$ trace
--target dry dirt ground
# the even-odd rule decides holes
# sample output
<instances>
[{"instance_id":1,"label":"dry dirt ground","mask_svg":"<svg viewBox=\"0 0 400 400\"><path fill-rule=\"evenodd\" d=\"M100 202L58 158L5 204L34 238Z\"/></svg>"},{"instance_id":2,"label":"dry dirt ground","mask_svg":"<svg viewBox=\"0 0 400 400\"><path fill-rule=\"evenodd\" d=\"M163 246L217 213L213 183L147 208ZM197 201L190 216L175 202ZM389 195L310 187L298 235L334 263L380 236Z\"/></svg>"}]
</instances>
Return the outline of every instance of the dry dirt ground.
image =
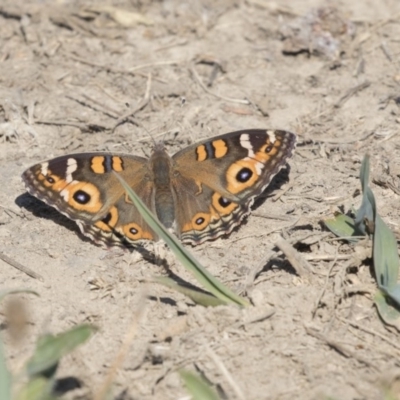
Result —
<instances>
[{"instance_id":1,"label":"dry dirt ground","mask_svg":"<svg viewBox=\"0 0 400 400\"><path fill-rule=\"evenodd\" d=\"M114 399L184 399L187 394L178 374L180 367L199 371L226 399L381 399L388 390L399 399L400 347L398 331L384 325L378 316L372 299L376 287L365 243L355 246L334 239L321 222L339 210L347 211L360 205L359 167L364 153L371 154L371 178L380 213L394 233L399 233L400 151L400 2L396 0L362 0L351 2L239 0L203 1L41 1L3 0L0 4L0 252L42 275L43 281L31 278L0 259L1 288L30 288L39 292L41 297L23 296L29 309L28 335L17 346L10 342L2 310L0 316L10 367L16 371L32 350L35 339L43 332L60 332L85 321L99 326L98 334L62 362L58 376L79 378L81 387L66 392L63 397L91 399L104 380L139 308L143 313L132 346L114 378ZM167 270L128 251L101 248L82 237L74 223L26 193L19 175L34 163L67 153L105 150L149 155L155 139L164 141L170 154L202 138L245 128L280 128L299 134L296 154L241 227L228 236L191 249L196 257L221 281L251 299L254 305L244 310L224 306L208 310L161 286L144 283L148 277L167 274ZM276 245L282 236L313 269L300 277ZM177 263L169 265L172 271L187 281L192 279Z\"/></svg>"}]
</instances>

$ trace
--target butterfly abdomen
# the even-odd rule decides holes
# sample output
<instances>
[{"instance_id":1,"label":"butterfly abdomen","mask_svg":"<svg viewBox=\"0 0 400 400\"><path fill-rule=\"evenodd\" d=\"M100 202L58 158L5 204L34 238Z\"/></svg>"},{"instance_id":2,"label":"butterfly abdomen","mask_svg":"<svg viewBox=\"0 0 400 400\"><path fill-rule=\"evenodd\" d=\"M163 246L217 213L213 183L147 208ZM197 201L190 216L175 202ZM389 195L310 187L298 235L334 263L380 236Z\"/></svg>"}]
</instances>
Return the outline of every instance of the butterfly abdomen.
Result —
<instances>
[{"instance_id":1,"label":"butterfly abdomen","mask_svg":"<svg viewBox=\"0 0 400 400\"><path fill-rule=\"evenodd\" d=\"M163 225L168 228L172 227L175 220L175 204L173 195L171 189L171 174L173 169L172 164L172 159L163 148L156 148L150 160L150 167L153 173L154 181L155 196L154 197L156 214L158 218Z\"/></svg>"}]
</instances>

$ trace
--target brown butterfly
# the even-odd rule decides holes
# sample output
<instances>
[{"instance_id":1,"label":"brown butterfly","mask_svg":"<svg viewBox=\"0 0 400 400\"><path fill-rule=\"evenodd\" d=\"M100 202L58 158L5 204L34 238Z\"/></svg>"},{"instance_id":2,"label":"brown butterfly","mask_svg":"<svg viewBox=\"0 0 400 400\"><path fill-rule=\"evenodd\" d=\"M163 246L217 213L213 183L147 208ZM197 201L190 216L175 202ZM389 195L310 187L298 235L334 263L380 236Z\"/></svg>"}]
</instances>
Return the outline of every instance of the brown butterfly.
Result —
<instances>
[{"instance_id":1,"label":"brown butterfly","mask_svg":"<svg viewBox=\"0 0 400 400\"><path fill-rule=\"evenodd\" d=\"M113 171L120 175L167 228L171 228L183 242L195 245L230 233L248 214L256 196L260 195L293 153L296 143L296 134L280 130L257 130L253 129L233 132L208 139L187 147L170 157L162 144L156 145L149 159L133 155L105 153L87 153L67 155L34 165L23 173L22 177L30 194L35 196L77 222L82 232L98 243L109 245L130 245L139 240L158 240L157 236L146 223L123 189Z\"/></svg>"}]
</instances>

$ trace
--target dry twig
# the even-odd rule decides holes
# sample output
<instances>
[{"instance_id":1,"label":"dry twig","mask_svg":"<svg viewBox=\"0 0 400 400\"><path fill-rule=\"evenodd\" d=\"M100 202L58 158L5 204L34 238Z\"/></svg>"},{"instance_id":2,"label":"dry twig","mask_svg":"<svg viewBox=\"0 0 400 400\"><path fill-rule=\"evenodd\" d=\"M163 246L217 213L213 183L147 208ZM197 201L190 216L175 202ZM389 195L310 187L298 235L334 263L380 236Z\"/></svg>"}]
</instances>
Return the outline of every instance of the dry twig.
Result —
<instances>
[{"instance_id":1,"label":"dry twig","mask_svg":"<svg viewBox=\"0 0 400 400\"><path fill-rule=\"evenodd\" d=\"M275 244L284 254L298 275L303 278L311 276L309 272L312 272L312 267L299 252L294 249L291 244L281 237Z\"/></svg>"},{"instance_id":2,"label":"dry twig","mask_svg":"<svg viewBox=\"0 0 400 400\"><path fill-rule=\"evenodd\" d=\"M337 351L340 354L348 358L353 358L359 362L364 364L372 368L376 369L377 367L372 363L354 352L347 347L335 340L329 338L321 333L314 330L309 327L305 326L306 333L311 336L325 343L330 347Z\"/></svg>"},{"instance_id":3,"label":"dry twig","mask_svg":"<svg viewBox=\"0 0 400 400\"><path fill-rule=\"evenodd\" d=\"M354 87L349 89L336 103L335 101L334 107L337 108L341 107L346 102L353 96L357 93L367 88L371 85L371 82L367 81L364 82Z\"/></svg>"},{"instance_id":4,"label":"dry twig","mask_svg":"<svg viewBox=\"0 0 400 400\"><path fill-rule=\"evenodd\" d=\"M99 390L95 394L93 397L94 400L101 400L105 398L113 382L118 369L121 367L124 360L137 333L138 328L144 313L145 307L145 296L142 295L142 299L138 302L136 311L133 317L131 324L122 344L117 355L114 360L105 379L100 386Z\"/></svg>"},{"instance_id":5,"label":"dry twig","mask_svg":"<svg viewBox=\"0 0 400 400\"><path fill-rule=\"evenodd\" d=\"M312 318L314 318L318 309L323 296L326 290L331 274L332 271L337 261L337 257L338 257L337 251L336 250L335 256L330 267L326 276L326 278L325 283L317 300L316 303L315 307L312 313Z\"/></svg>"},{"instance_id":6,"label":"dry twig","mask_svg":"<svg viewBox=\"0 0 400 400\"><path fill-rule=\"evenodd\" d=\"M207 347L206 352L207 350L207 353L216 365L220 371L234 391L238 399L245 400L246 397L244 395L242 391L235 380L230 373L223 362L211 348Z\"/></svg>"},{"instance_id":7,"label":"dry twig","mask_svg":"<svg viewBox=\"0 0 400 400\"><path fill-rule=\"evenodd\" d=\"M150 97L151 86L152 80L152 76L150 72L148 75L147 85L146 83L146 89L144 97L141 102L122 116L118 118L118 119L115 125L112 129L112 132L120 125L122 124L129 118L145 107L149 103Z\"/></svg>"},{"instance_id":8,"label":"dry twig","mask_svg":"<svg viewBox=\"0 0 400 400\"><path fill-rule=\"evenodd\" d=\"M367 333L374 336L378 337L392 346L398 350L400 350L400 346L398 342L399 341L393 341L385 336L371 329L365 327L355 322L337 316L338 320L347 325L351 325L351 326Z\"/></svg>"},{"instance_id":9,"label":"dry twig","mask_svg":"<svg viewBox=\"0 0 400 400\"><path fill-rule=\"evenodd\" d=\"M208 89L204 83L201 80L194 66L192 65L190 69L191 72L193 76L197 82L205 92L217 98L221 99L225 101L234 102L232 103L246 104L246 105L250 104L250 101L241 99L229 98L224 96L218 95Z\"/></svg>"},{"instance_id":10,"label":"dry twig","mask_svg":"<svg viewBox=\"0 0 400 400\"><path fill-rule=\"evenodd\" d=\"M42 276L31 269L27 267L26 267L14 260L9 257L2 252L0 252L0 259L1 259L5 262L10 265L31 277L35 279L37 279L43 282L44 278Z\"/></svg>"}]
</instances>

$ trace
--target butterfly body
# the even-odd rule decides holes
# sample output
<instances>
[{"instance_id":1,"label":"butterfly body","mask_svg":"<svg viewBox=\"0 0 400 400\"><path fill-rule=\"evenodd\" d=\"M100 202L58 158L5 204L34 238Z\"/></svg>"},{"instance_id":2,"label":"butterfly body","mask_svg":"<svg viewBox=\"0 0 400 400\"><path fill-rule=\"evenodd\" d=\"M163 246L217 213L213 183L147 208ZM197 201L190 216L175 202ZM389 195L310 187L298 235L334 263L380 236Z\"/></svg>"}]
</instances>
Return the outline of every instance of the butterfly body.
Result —
<instances>
[{"instance_id":1,"label":"butterfly body","mask_svg":"<svg viewBox=\"0 0 400 400\"><path fill-rule=\"evenodd\" d=\"M77 222L82 232L97 242L109 245L130 245L139 240L158 240L156 234L151 230L124 191L114 173L119 174L166 227L172 229L182 241L194 245L230 233L250 211L253 201L266 187L292 154L296 143L296 134L284 131L260 130L244 130L211 138L185 148L171 157L161 143L156 145L149 159L128 154L86 153L67 155L34 165L23 173L22 177L29 192Z\"/></svg>"}]
</instances>

